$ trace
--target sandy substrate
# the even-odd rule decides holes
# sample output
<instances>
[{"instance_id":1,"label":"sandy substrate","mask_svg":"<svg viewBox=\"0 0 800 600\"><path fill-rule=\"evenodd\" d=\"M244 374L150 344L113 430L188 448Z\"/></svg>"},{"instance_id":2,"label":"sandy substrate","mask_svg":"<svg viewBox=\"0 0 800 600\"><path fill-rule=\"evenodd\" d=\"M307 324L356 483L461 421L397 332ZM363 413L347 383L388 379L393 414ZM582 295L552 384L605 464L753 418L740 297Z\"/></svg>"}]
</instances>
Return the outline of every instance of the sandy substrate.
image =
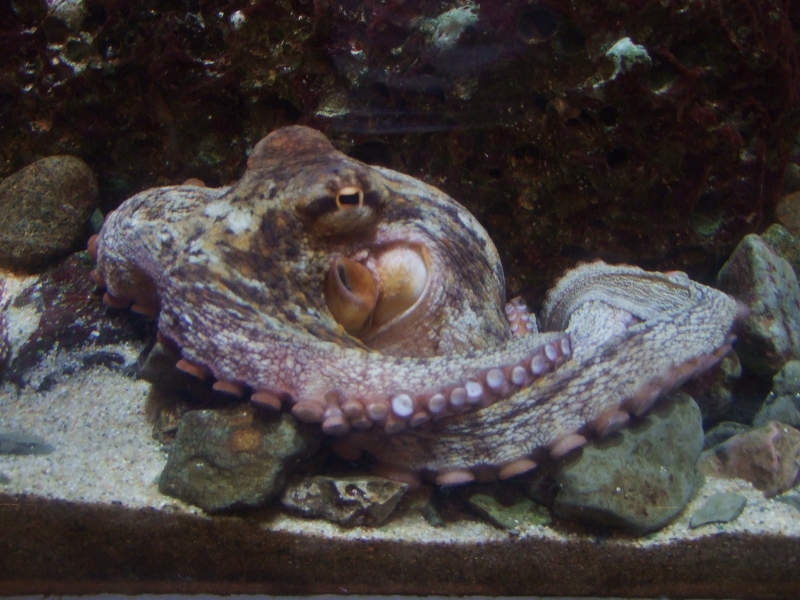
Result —
<instances>
[{"instance_id":1,"label":"sandy substrate","mask_svg":"<svg viewBox=\"0 0 800 600\"><path fill-rule=\"evenodd\" d=\"M415 512L397 518L380 528L343 528L321 521L304 520L268 509L235 516L212 517L158 493L156 482L167 456L152 436L146 409L150 385L101 367L60 380L45 393L19 393L9 385L0 392L0 429L38 435L56 448L48 455L0 456L0 472L11 481L0 489L0 593L121 591L312 592L436 593L612 594L734 597L738 590L752 596L775 597L800 591L800 511L764 496L744 481L710 479L676 522L659 532L640 538L595 535L563 522L553 527L529 526L512 535L475 518L435 528ZM715 491L736 491L749 501L742 515L732 523L689 529L688 519Z\"/></svg>"}]
</instances>

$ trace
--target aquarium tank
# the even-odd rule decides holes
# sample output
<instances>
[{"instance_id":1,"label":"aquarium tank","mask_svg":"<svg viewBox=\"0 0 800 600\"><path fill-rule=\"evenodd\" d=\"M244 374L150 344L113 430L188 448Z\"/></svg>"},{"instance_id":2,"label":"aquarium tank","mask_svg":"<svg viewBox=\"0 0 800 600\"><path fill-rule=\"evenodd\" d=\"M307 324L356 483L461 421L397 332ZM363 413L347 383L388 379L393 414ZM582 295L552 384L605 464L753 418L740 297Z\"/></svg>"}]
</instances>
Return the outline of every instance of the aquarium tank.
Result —
<instances>
[{"instance_id":1,"label":"aquarium tank","mask_svg":"<svg viewBox=\"0 0 800 600\"><path fill-rule=\"evenodd\" d=\"M800 4L782 0L574 0L8 0L0 9L0 594L130 594L449 595L662 598L788 598L800 595Z\"/></svg>"}]
</instances>

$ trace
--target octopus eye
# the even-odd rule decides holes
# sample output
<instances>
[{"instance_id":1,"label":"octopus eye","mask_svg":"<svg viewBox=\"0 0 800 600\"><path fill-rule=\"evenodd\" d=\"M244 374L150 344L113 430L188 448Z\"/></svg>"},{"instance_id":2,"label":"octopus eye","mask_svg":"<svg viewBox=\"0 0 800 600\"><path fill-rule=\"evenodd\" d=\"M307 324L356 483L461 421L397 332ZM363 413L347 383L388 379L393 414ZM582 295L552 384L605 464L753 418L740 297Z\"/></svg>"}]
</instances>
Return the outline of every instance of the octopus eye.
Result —
<instances>
[{"instance_id":1,"label":"octopus eye","mask_svg":"<svg viewBox=\"0 0 800 600\"><path fill-rule=\"evenodd\" d=\"M346 186L338 191L335 198L337 208L341 209L354 208L359 208L363 206L364 202L364 194L363 190L354 186Z\"/></svg>"}]
</instances>

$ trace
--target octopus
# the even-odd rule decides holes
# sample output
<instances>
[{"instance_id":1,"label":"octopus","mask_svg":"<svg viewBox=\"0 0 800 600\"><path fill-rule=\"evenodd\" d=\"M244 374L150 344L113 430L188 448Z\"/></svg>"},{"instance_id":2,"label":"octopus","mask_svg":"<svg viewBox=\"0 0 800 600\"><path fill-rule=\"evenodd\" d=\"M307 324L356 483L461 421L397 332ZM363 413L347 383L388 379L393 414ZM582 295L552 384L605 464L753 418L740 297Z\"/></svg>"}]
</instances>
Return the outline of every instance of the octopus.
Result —
<instances>
[{"instance_id":1,"label":"octopus","mask_svg":"<svg viewBox=\"0 0 800 600\"><path fill-rule=\"evenodd\" d=\"M561 457L596 436L607 436L646 411L662 395L713 366L732 349L734 326L746 309L729 295L690 280L683 272L657 273L626 265L584 264L566 273L549 293L538 321L518 298L506 304L503 270L495 245L473 215L443 192L416 179L385 168L363 164L336 150L322 133L296 125L274 131L255 146L242 179L230 187L212 188L190 184L150 189L133 196L107 217L101 232L90 240L89 250L97 265L94 274L108 305L157 317L159 339L181 351L176 367L202 379L212 378L214 390L246 398L267 410L289 409L299 421L318 423L340 453L351 458L366 450L377 459L378 472L413 483L425 474L444 486L490 477L508 478L535 468L543 455Z\"/></svg>"}]
</instances>

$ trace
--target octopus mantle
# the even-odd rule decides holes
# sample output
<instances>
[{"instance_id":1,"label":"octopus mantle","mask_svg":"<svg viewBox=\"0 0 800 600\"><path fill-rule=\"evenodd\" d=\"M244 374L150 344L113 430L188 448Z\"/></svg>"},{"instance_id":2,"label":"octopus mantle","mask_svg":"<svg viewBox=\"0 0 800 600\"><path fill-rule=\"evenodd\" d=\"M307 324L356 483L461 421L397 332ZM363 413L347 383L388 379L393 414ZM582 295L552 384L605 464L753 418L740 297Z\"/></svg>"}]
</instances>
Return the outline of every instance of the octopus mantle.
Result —
<instances>
[{"instance_id":1,"label":"octopus mantle","mask_svg":"<svg viewBox=\"0 0 800 600\"><path fill-rule=\"evenodd\" d=\"M726 294L689 280L684 273L661 274L598 262L571 269L550 291L540 319L541 329L518 300L505 305L502 266L489 236L469 212L439 190L400 173L360 163L336 151L322 134L302 126L275 130L254 148L244 177L233 186L216 189L187 185L147 190L125 201L90 242L98 284L106 286L105 303L157 316L160 337L179 348L183 357L176 366L202 378L214 376L214 388L277 410L286 405L300 421L319 422L325 432L338 437L338 451L350 456L367 449L391 476L414 479L420 471L434 472L439 484L466 482L481 474L505 478L533 469L543 450L557 457L585 443L589 435L607 435L647 410L659 396L717 363L731 349L733 324L744 314L740 305Z\"/></svg>"}]
</instances>

